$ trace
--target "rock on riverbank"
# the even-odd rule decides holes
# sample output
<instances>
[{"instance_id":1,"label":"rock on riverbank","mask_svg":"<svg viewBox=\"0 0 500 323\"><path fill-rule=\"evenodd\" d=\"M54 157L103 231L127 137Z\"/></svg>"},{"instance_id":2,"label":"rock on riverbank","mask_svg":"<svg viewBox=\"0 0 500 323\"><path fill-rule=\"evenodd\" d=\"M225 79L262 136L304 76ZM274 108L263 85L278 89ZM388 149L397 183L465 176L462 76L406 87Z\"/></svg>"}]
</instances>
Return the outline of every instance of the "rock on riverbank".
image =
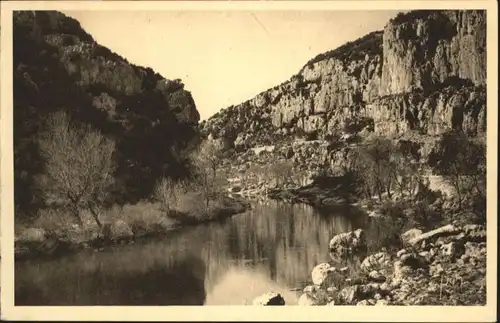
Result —
<instances>
[{"instance_id":1,"label":"rock on riverbank","mask_svg":"<svg viewBox=\"0 0 500 323\"><path fill-rule=\"evenodd\" d=\"M395 305L484 305L486 301L486 230L485 225L469 224L464 226L448 225L415 235L412 240L405 243L405 248L391 253L383 251L372 254L364 258L358 271L352 273L348 267L338 269L327 263L318 264L311 272L311 285L305 287L297 305L307 306L336 305L378 306ZM338 234L331 241L348 241L343 237L356 235L356 231ZM408 231L400 236L409 236ZM414 229L411 233L416 234Z\"/></svg>"},{"instance_id":2,"label":"rock on riverbank","mask_svg":"<svg viewBox=\"0 0 500 323\"><path fill-rule=\"evenodd\" d=\"M437 305L462 305L485 304L486 298L486 228L481 225L465 225L460 227L449 225L415 236L405 247L394 254L382 252L367 256L362 263L358 279L344 279L345 286L325 285L328 275L333 274L333 270L325 271L320 280L313 278L318 275L318 266L312 272L314 285L306 287L300 299L300 305ZM338 235L331 240L342 240ZM402 236L409 235L405 232ZM322 264L325 268L329 266Z\"/></svg>"}]
</instances>

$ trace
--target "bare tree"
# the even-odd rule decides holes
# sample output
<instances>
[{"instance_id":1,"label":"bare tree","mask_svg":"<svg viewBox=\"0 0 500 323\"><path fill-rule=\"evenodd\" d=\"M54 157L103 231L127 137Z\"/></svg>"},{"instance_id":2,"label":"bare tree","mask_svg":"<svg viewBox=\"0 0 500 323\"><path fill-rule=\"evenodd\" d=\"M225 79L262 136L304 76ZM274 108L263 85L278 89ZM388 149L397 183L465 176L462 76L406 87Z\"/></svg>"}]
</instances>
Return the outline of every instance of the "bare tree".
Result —
<instances>
[{"instance_id":1,"label":"bare tree","mask_svg":"<svg viewBox=\"0 0 500 323\"><path fill-rule=\"evenodd\" d=\"M392 181L395 185L395 189L403 196L406 194L411 197L416 193L419 184L422 180L422 175L418 163L409 156L404 154L400 151L396 150L391 154L390 167L390 174Z\"/></svg>"},{"instance_id":2,"label":"bare tree","mask_svg":"<svg viewBox=\"0 0 500 323\"><path fill-rule=\"evenodd\" d=\"M357 148L356 152L351 157L357 161L354 166L354 170L362 184L362 187L367 197L371 197L376 193L381 201L384 192L390 200L394 191L398 192L402 195L414 196L418 185L422 179L421 171L417 162L411 155L397 147L394 143L387 139L383 138L376 138Z\"/></svg>"},{"instance_id":3,"label":"bare tree","mask_svg":"<svg viewBox=\"0 0 500 323\"><path fill-rule=\"evenodd\" d=\"M200 184L207 208L209 205L210 201L216 190L217 169L220 163L223 150L222 144L216 141L211 140L207 140L202 142L197 150L192 156L193 163L199 184Z\"/></svg>"},{"instance_id":4,"label":"bare tree","mask_svg":"<svg viewBox=\"0 0 500 323\"><path fill-rule=\"evenodd\" d=\"M373 193L377 194L381 201L384 190L391 199L391 191L392 179L390 175L391 163L392 144L389 140L381 138L377 138L358 148L356 163L356 170L364 185L365 194L370 197L371 197Z\"/></svg>"},{"instance_id":5,"label":"bare tree","mask_svg":"<svg viewBox=\"0 0 500 323\"><path fill-rule=\"evenodd\" d=\"M90 210L98 226L102 225L99 219L98 210L103 204L109 189L113 182L113 174L115 167L112 159L115 148L114 142L104 136L99 132L88 127L73 127L70 119L65 112L59 112L49 116L46 125L47 130L41 137L39 143L40 151L45 163L45 175L43 180L39 182L39 186L42 191L47 202L54 202L70 208L75 217L81 222L80 209L84 208Z\"/></svg>"},{"instance_id":6,"label":"bare tree","mask_svg":"<svg viewBox=\"0 0 500 323\"><path fill-rule=\"evenodd\" d=\"M185 194L189 189L189 183L183 180L175 181L170 178L166 177L159 180L155 188L154 194L155 198L159 201L164 212L169 213L177 207L177 203L183 194Z\"/></svg>"}]
</instances>

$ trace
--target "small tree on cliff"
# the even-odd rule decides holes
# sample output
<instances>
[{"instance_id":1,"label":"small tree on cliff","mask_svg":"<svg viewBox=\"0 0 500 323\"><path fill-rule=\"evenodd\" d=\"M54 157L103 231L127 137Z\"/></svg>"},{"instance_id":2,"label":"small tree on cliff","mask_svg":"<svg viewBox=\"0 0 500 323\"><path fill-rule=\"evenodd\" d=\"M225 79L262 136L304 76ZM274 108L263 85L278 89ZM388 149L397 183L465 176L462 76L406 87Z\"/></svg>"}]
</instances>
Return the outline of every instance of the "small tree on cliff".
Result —
<instances>
[{"instance_id":1,"label":"small tree on cliff","mask_svg":"<svg viewBox=\"0 0 500 323\"><path fill-rule=\"evenodd\" d=\"M103 204L108 191L113 182L113 174L115 167L112 159L115 148L114 142L104 136L99 132L88 127L73 127L67 113L59 112L49 116L46 125L46 129L39 141L40 152L45 162L45 174L39 180L38 185L43 194L45 201L49 204L53 203L69 208L73 215L81 222L80 212L82 208L88 209L92 214L97 224L101 226L98 215L98 210Z\"/></svg>"}]
</instances>

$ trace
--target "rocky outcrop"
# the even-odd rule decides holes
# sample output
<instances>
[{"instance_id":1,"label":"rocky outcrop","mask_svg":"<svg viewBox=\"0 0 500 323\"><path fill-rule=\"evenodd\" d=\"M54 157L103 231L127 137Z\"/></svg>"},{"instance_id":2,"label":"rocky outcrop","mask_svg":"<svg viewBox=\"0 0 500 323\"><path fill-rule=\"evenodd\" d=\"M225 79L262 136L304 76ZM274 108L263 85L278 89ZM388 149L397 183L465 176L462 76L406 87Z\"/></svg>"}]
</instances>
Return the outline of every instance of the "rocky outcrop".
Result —
<instances>
[{"instance_id":1,"label":"rocky outcrop","mask_svg":"<svg viewBox=\"0 0 500 323\"><path fill-rule=\"evenodd\" d=\"M472 136L486 132L486 92L484 87L460 86L451 86L429 93L418 91L407 92L378 98L366 106L367 113L374 121L374 132L381 135L392 136L407 132L414 131L431 135L438 135L451 130L462 130Z\"/></svg>"},{"instance_id":2,"label":"rocky outcrop","mask_svg":"<svg viewBox=\"0 0 500 323\"><path fill-rule=\"evenodd\" d=\"M460 305L485 304L486 298L486 238L483 225L464 225L447 235L431 235L426 238L426 243L392 253L378 252L365 258L361 265L361 270L355 278L356 273L339 270L337 274L343 273L351 276L327 282L323 280L321 285L312 285L305 288L299 299L299 305L315 306L320 305L356 305L360 306L387 305ZM313 273L319 269L323 272L332 267L328 264L321 264L314 268Z\"/></svg>"},{"instance_id":3,"label":"rocky outcrop","mask_svg":"<svg viewBox=\"0 0 500 323\"><path fill-rule=\"evenodd\" d=\"M325 135L344 125L349 118L356 117L363 112L364 102L370 102L378 96L382 64L382 32L374 32L356 41L345 45L331 52L321 55L307 63L301 71L287 82L259 94L254 98L239 105L223 110L201 125L204 133L217 137L228 136L228 127L237 132L240 138L238 142L245 142L249 145L264 144L272 142L268 137L263 138L257 133L262 126L274 136L287 136L291 134L307 133L311 134L318 133Z\"/></svg>"},{"instance_id":4,"label":"rocky outcrop","mask_svg":"<svg viewBox=\"0 0 500 323\"><path fill-rule=\"evenodd\" d=\"M486 99L485 95L486 65L485 11L469 10L433 11L427 10L400 14L386 25L383 31L374 32L329 52L319 55L307 63L298 73L282 84L259 94L246 102L221 111L202 124L202 132L217 137L224 137L242 149L260 145L274 144L287 138L304 137L311 139L324 138L339 133L357 133L363 130L372 131L380 135L395 136L408 133L436 135L452 129L463 130L470 135L485 134L486 116Z\"/></svg>"},{"instance_id":5,"label":"rocky outcrop","mask_svg":"<svg viewBox=\"0 0 500 323\"><path fill-rule=\"evenodd\" d=\"M421 10L399 15L388 23L384 29L383 44L384 49L380 91L381 96L412 92L417 89L424 90L450 82L461 81L478 86L484 85L486 81L486 17L484 11L470 10L452 10L442 11Z\"/></svg>"}]
</instances>

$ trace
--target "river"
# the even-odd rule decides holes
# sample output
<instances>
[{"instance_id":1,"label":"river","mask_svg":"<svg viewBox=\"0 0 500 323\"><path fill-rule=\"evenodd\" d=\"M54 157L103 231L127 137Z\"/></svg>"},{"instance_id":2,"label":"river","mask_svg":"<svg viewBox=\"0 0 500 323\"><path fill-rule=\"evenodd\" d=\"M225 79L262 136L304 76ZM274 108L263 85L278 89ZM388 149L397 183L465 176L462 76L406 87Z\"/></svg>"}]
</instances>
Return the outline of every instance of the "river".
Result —
<instances>
[{"instance_id":1,"label":"river","mask_svg":"<svg viewBox=\"0 0 500 323\"><path fill-rule=\"evenodd\" d=\"M289 306L296 304L300 293L294 290L306 287L312 268L318 263L329 261L328 242L334 234L363 227L366 218L360 212L351 207L327 211L320 211L306 205L294 205L270 202L254 205L250 211L233 217L222 223L210 223L178 230L161 239L145 240L128 245L108 247L101 251L86 250L78 253L48 260L27 260L16 263L15 276L15 306L28 305L238 305L250 304L254 298L265 292L274 291L281 293Z\"/></svg>"}]
</instances>

